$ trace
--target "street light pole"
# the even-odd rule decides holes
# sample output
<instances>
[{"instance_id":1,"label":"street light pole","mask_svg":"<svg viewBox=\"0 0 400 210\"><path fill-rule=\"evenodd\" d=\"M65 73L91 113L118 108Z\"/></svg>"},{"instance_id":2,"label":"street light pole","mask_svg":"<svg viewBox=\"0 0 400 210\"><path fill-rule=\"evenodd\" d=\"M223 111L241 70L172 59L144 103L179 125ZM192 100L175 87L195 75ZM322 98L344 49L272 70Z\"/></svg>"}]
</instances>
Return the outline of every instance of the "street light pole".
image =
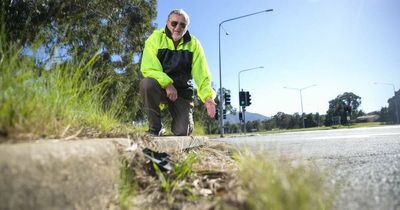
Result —
<instances>
[{"instance_id":1,"label":"street light pole","mask_svg":"<svg viewBox=\"0 0 400 210\"><path fill-rule=\"evenodd\" d=\"M240 93L240 75L242 72L254 70L264 68L264 66L260 66L258 67L251 68L243 70L242 70L238 72L238 89Z\"/></svg>"},{"instance_id":2,"label":"street light pole","mask_svg":"<svg viewBox=\"0 0 400 210\"><path fill-rule=\"evenodd\" d=\"M219 80L220 86L219 88L220 96L219 113L221 113L219 116L220 135L222 137L224 136L223 119L223 105L222 100L223 102L222 87L222 80L221 61L221 28L223 23L239 19L254 15L259 14L265 12L271 12L274 10L272 9L267 9L269 10L265 10L249 14L233 18L222 21L219 25L219 36L218 40L219 44Z\"/></svg>"},{"instance_id":3,"label":"street light pole","mask_svg":"<svg viewBox=\"0 0 400 210\"><path fill-rule=\"evenodd\" d=\"M400 121L399 122L399 117L398 104L396 98L396 92L395 85L391 83L373 82L375 83L373 84L379 85L377 84L392 86L394 94L394 99L395 105L394 103L395 107L396 121L398 124Z\"/></svg>"},{"instance_id":4,"label":"street light pole","mask_svg":"<svg viewBox=\"0 0 400 210\"><path fill-rule=\"evenodd\" d=\"M260 67L256 67L242 70L238 72L238 93L240 94L241 89L240 88L240 75L242 72L254 70L262 68L264 68L264 66L258 66ZM240 99L239 102L239 113L242 113L243 115L244 123L244 127L245 125L245 116L244 116L245 114L244 110L241 109L242 107L240 103ZM246 133L246 128L245 126L244 129L244 133ZM240 123L241 125L241 120Z\"/></svg>"},{"instance_id":5,"label":"street light pole","mask_svg":"<svg viewBox=\"0 0 400 210\"><path fill-rule=\"evenodd\" d=\"M315 84L305 87L301 88L285 87L284 88L286 89L290 89L299 91L300 98L301 104L301 109L302 125L304 129L305 127L304 116L303 107L302 92L302 91L311 87L313 87L317 85Z\"/></svg>"}]
</instances>

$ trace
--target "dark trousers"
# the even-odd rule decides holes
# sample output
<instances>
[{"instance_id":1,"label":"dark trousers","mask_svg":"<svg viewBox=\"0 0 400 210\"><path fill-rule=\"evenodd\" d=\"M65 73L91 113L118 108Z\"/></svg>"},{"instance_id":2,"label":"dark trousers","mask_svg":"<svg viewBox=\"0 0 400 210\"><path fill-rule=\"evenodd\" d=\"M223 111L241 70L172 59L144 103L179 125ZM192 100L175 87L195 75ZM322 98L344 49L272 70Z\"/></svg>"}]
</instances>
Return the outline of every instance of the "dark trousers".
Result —
<instances>
[{"instance_id":1,"label":"dark trousers","mask_svg":"<svg viewBox=\"0 0 400 210\"><path fill-rule=\"evenodd\" d=\"M162 127L161 120L161 115L160 104L162 103L167 104L170 113L172 117L172 122L171 129L174 135L181 136L186 136L191 134L193 130L194 125L193 120L193 101L187 100L182 98L178 96L177 100L173 102L167 98L165 89L163 89L155 79L151 78L144 78L140 83L140 92L143 105L145 110L147 114L149 126L149 131L153 133L158 134Z\"/></svg>"}]
</instances>

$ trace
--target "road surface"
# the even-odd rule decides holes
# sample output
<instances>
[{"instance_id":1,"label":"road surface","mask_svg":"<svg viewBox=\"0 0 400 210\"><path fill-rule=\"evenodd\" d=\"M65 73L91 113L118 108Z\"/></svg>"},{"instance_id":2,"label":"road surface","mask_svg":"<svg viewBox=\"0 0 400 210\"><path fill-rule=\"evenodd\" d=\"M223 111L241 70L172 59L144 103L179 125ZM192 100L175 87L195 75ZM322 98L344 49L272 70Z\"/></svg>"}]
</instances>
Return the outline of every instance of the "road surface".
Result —
<instances>
[{"instance_id":1,"label":"road surface","mask_svg":"<svg viewBox=\"0 0 400 210\"><path fill-rule=\"evenodd\" d=\"M320 167L331 171L330 182L341 183L340 192L336 200L334 205L336 209L367 210L365 209L378 210L400 210L400 126L382 126L378 127L328 130L322 131L312 131L294 132L274 134L218 139L219 141L223 141L258 152L267 152L271 155L277 156L284 156L294 158L302 158L313 161Z\"/></svg>"}]
</instances>

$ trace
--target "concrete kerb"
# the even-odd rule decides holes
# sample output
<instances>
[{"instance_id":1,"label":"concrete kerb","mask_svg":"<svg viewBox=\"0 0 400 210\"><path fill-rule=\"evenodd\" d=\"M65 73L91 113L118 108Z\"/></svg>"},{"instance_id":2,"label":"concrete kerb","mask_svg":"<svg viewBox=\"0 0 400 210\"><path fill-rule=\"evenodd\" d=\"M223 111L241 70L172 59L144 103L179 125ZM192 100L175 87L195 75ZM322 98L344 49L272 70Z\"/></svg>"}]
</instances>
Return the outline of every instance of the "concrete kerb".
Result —
<instances>
[{"instance_id":1,"label":"concrete kerb","mask_svg":"<svg viewBox=\"0 0 400 210\"><path fill-rule=\"evenodd\" d=\"M132 146L134 141L130 139L118 138L120 139L99 139L66 141L62 140L46 140L27 143L9 144L0 144L0 209L112 209L116 207L121 163L120 158L124 151ZM208 141L206 137L171 137L157 137L151 139L153 147L149 148L156 151L169 153L184 150L188 148L204 145Z\"/></svg>"},{"instance_id":2,"label":"concrete kerb","mask_svg":"<svg viewBox=\"0 0 400 210\"><path fill-rule=\"evenodd\" d=\"M204 145L205 145L208 140L208 138L207 137L197 136L196 137L192 136L166 136L164 137L154 137L153 141L155 142L154 148L149 148L156 151L169 153L182 151L188 148L198 147Z\"/></svg>"}]
</instances>

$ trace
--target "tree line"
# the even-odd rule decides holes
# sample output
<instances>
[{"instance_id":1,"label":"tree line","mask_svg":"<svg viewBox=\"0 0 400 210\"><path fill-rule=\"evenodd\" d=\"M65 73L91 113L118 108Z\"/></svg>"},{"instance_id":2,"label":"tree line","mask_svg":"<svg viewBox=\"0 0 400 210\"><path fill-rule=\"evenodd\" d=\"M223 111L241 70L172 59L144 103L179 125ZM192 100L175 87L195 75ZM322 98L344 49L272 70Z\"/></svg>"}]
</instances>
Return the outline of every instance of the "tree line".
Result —
<instances>
[{"instance_id":1,"label":"tree line","mask_svg":"<svg viewBox=\"0 0 400 210\"><path fill-rule=\"evenodd\" d=\"M357 122L357 118L363 116L368 115L358 107L361 105L361 97L351 92L346 92L339 95L335 98L329 101L329 107L326 114L314 113L304 113L304 127L307 128L325 126L348 125L353 122ZM298 129L303 128L302 116L299 113L289 114L283 112L279 112L267 120L259 120L246 122L245 129L246 127L246 132L261 131L267 131L275 129ZM389 106L387 107L382 107L380 111L375 111L367 114L378 116L374 120L384 123L391 124L396 123L395 100L400 100L400 90L397 94L388 100ZM237 133L241 132L239 123L233 123L225 122L225 129L226 133ZM217 128L211 130L218 132Z\"/></svg>"}]
</instances>

